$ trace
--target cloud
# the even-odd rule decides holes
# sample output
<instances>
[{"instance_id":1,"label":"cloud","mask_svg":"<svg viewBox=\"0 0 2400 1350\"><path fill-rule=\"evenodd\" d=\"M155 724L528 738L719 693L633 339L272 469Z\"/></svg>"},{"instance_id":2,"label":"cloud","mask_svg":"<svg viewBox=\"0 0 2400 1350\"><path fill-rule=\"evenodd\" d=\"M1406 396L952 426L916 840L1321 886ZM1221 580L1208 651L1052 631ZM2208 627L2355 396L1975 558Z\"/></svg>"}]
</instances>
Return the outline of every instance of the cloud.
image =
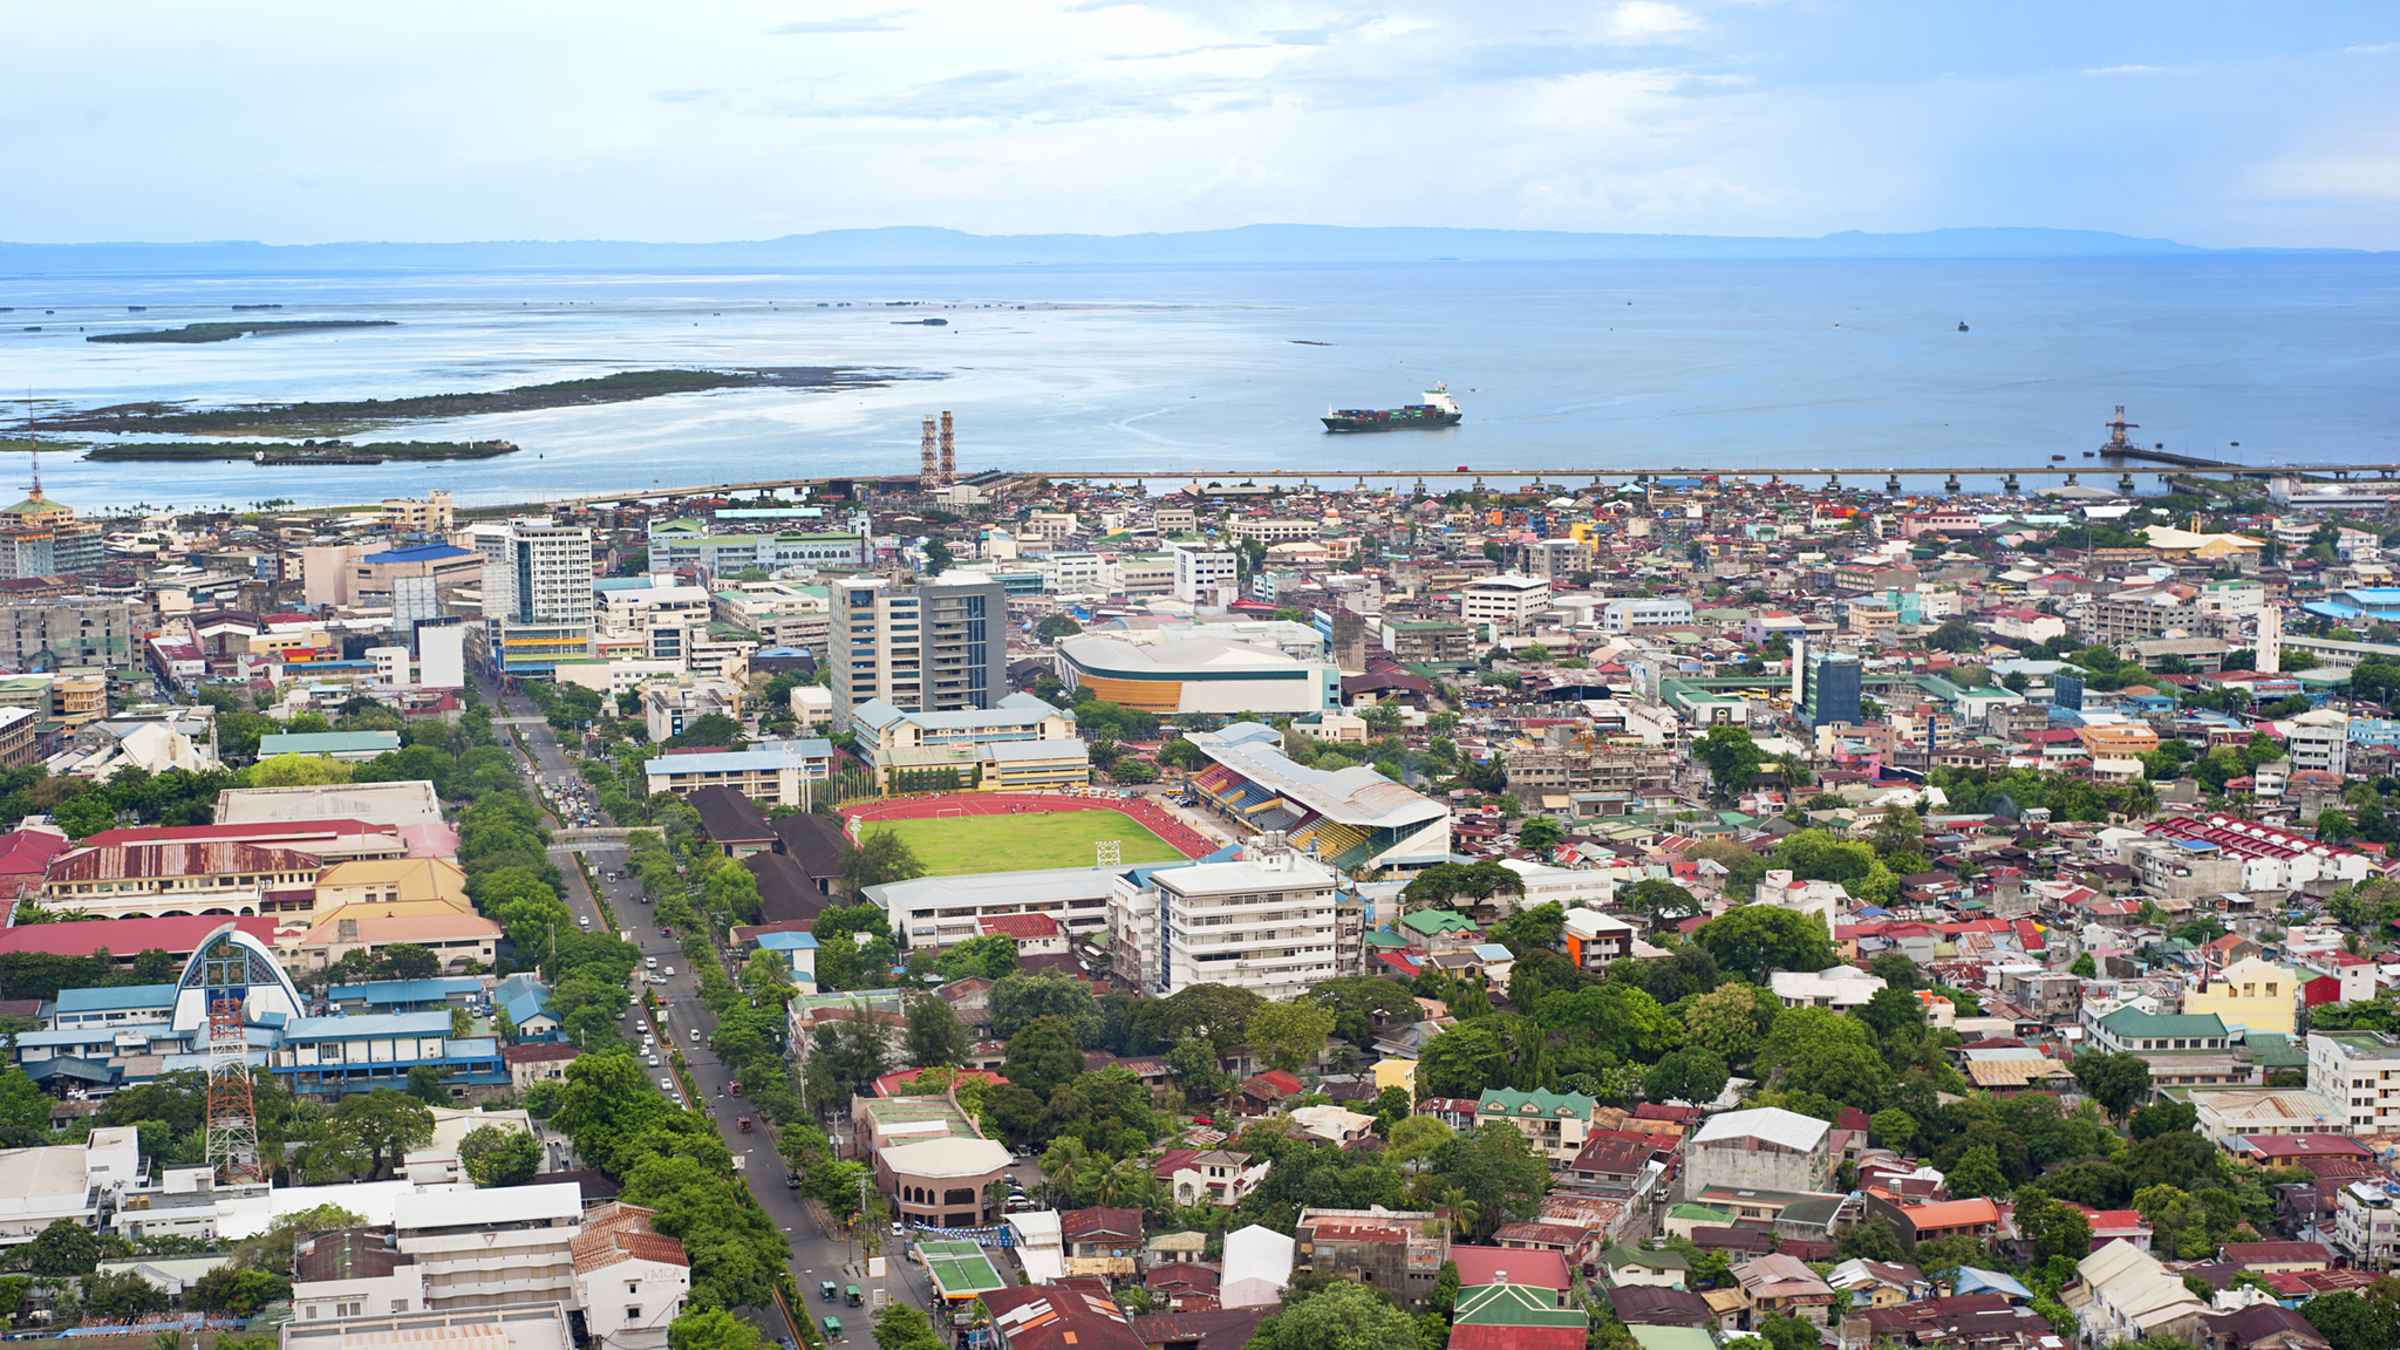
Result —
<instances>
[{"instance_id":1,"label":"cloud","mask_svg":"<svg viewBox=\"0 0 2400 1350\"><path fill-rule=\"evenodd\" d=\"M2112 77L2143 76L2164 73L2166 68L2154 65L2129 63L2099 67L2088 67L2081 70L2082 75L2090 77Z\"/></svg>"},{"instance_id":2,"label":"cloud","mask_svg":"<svg viewBox=\"0 0 2400 1350\"><path fill-rule=\"evenodd\" d=\"M2400 40L2352 44L2343 48L2344 53L2352 55L2380 55L2400 53Z\"/></svg>"},{"instance_id":3,"label":"cloud","mask_svg":"<svg viewBox=\"0 0 2400 1350\"><path fill-rule=\"evenodd\" d=\"M798 20L775 25L766 30L771 35L826 35L900 32L906 29L900 21L914 15L915 10L897 9L846 17Z\"/></svg>"},{"instance_id":4,"label":"cloud","mask_svg":"<svg viewBox=\"0 0 2400 1350\"><path fill-rule=\"evenodd\" d=\"M716 91L704 88L677 88L656 91L653 95L655 101L671 104L688 104L701 102L713 97Z\"/></svg>"},{"instance_id":5,"label":"cloud","mask_svg":"<svg viewBox=\"0 0 2400 1350\"><path fill-rule=\"evenodd\" d=\"M2268 164L2255 177L2254 186L2268 198L2369 202L2376 203L2400 201L2400 151L2367 150L2355 153L2291 157Z\"/></svg>"},{"instance_id":6,"label":"cloud","mask_svg":"<svg viewBox=\"0 0 2400 1350\"><path fill-rule=\"evenodd\" d=\"M1603 29L1609 37L1622 41L1652 41L1693 32L1702 26L1699 17L1678 5L1661 0L1622 0L1607 17Z\"/></svg>"}]
</instances>

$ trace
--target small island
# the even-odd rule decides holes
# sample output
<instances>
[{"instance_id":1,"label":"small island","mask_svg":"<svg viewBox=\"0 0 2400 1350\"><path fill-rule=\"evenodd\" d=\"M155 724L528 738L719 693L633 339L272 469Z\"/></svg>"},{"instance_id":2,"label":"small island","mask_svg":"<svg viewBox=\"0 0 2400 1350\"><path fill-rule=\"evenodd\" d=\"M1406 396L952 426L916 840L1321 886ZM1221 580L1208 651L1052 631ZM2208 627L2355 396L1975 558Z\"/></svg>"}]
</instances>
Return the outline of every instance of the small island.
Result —
<instances>
[{"instance_id":1,"label":"small island","mask_svg":"<svg viewBox=\"0 0 2400 1350\"><path fill-rule=\"evenodd\" d=\"M84 457L87 462L134 461L171 462L248 460L260 465L374 465L396 460L422 462L489 459L517 452L521 447L510 441L496 439L476 441L427 441L352 443L340 440L313 440L279 443L220 441L131 442L93 445Z\"/></svg>"},{"instance_id":2,"label":"small island","mask_svg":"<svg viewBox=\"0 0 2400 1350\"><path fill-rule=\"evenodd\" d=\"M440 394L381 399L256 404L200 410L181 403L157 401L112 405L50 417L45 424L61 430L116 433L177 433L202 436L336 437L398 422L435 420L633 401L674 394L766 387L824 389L872 387L894 378L939 378L927 375L830 367L775 367L719 370L671 369L641 370L485 392Z\"/></svg>"},{"instance_id":3,"label":"small island","mask_svg":"<svg viewBox=\"0 0 2400 1350\"><path fill-rule=\"evenodd\" d=\"M398 326L397 320L288 320L245 322L197 322L173 329L142 330L91 335L85 341L95 343L160 343L191 344L229 341L244 337L284 335L297 333Z\"/></svg>"}]
</instances>

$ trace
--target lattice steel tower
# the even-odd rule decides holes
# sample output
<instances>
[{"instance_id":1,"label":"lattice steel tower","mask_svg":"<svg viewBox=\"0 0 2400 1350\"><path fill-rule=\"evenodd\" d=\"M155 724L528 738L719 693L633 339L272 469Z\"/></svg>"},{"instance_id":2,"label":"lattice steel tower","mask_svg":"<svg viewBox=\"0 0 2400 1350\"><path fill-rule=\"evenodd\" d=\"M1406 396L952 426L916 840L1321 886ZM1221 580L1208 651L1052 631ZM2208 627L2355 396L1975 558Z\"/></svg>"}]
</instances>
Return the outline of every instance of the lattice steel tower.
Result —
<instances>
[{"instance_id":1,"label":"lattice steel tower","mask_svg":"<svg viewBox=\"0 0 2400 1350\"><path fill-rule=\"evenodd\" d=\"M207 1011L207 1107L205 1158L221 1184L255 1182L263 1178L245 1024L245 1006L249 983L250 953L230 943L214 945L203 959L202 991Z\"/></svg>"}]
</instances>

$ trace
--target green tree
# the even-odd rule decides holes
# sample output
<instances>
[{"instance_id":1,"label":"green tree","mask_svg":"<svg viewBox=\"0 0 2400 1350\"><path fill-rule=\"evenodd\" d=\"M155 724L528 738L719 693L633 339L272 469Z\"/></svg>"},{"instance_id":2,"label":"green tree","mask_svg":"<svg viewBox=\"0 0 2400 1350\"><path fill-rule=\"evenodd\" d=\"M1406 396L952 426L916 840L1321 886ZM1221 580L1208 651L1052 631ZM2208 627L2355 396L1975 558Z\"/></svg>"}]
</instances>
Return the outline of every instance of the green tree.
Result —
<instances>
[{"instance_id":1,"label":"green tree","mask_svg":"<svg viewBox=\"0 0 2400 1350\"><path fill-rule=\"evenodd\" d=\"M668 1335L669 1350L766 1350L766 1341L756 1329L721 1307L704 1307L688 1306L670 1325Z\"/></svg>"},{"instance_id":2,"label":"green tree","mask_svg":"<svg viewBox=\"0 0 2400 1350\"><path fill-rule=\"evenodd\" d=\"M2018 1229L2037 1265L2056 1258L2079 1260L2091 1252L2091 1225L2082 1211L2029 1188L2017 1194L2015 1210Z\"/></svg>"},{"instance_id":3,"label":"green tree","mask_svg":"<svg viewBox=\"0 0 2400 1350\"><path fill-rule=\"evenodd\" d=\"M362 1094L352 1094L341 1099L332 1113L334 1127L359 1142L369 1156L374 1177L389 1176L409 1150L422 1147L432 1139L435 1121L430 1109L422 1102L394 1089L383 1088Z\"/></svg>"},{"instance_id":4,"label":"green tree","mask_svg":"<svg viewBox=\"0 0 2400 1350\"><path fill-rule=\"evenodd\" d=\"M1877 1144L1892 1148L1905 1154L1918 1132L1918 1124L1913 1115L1897 1106L1875 1113L1870 1119L1870 1138Z\"/></svg>"},{"instance_id":5,"label":"green tree","mask_svg":"<svg viewBox=\"0 0 2400 1350\"><path fill-rule=\"evenodd\" d=\"M2092 1052L2076 1056L2070 1067L2074 1076L2087 1095L2116 1119L2123 1120L2152 1093L2149 1064L2134 1054Z\"/></svg>"},{"instance_id":6,"label":"green tree","mask_svg":"<svg viewBox=\"0 0 2400 1350\"><path fill-rule=\"evenodd\" d=\"M934 965L945 979L983 978L996 981L1017 972L1019 963L1017 946L1014 940L1004 935L995 934L968 939L944 949Z\"/></svg>"},{"instance_id":7,"label":"green tree","mask_svg":"<svg viewBox=\"0 0 2400 1350\"><path fill-rule=\"evenodd\" d=\"M1992 1146L1979 1144L1968 1149L1947 1173L1948 1188L1958 1197L1982 1197L2005 1196L2008 1189L2007 1178L2001 1167L1997 1152Z\"/></svg>"},{"instance_id":8,"label":"green tree","mask_svg":"<svg viewBox=\"0 0 2400 1350\"><path fill-rule=\"evenodd\" d=\"M1819 971L1836 964L1830 935L1817 917L1774 906L1752 904L1735 908L1700 926L1693 939L1726 973L1741 975L1763 986L1769 974L1776 971Z\"/></svg>"},{"instance_id":9,"label":"green tree","mask_svg":"<svg viewBox=\"0 0 2400 1350\"><path fill-rule=\"evenodd\" d=\"M1618 903L1624 908L1645 916L1654 924L1668 923L1700 913L1706 908L1689 890L1672 882L1649 877L1633 883L1618 893Z\"/></svg>"},{"instance_id":10,"label":"green tree","mask_svg":"<svg viewBox=\"0 0 2400 1350\"><path fill-rule=\"evenodd\" d=\"M210 1271L193 1284L187 1292L187 1301L208 1312L242 1318L250 1317L269 1304L288 1299L291 1292L291 1281L279 1272L229 1264Z\"/></svg>"},{"instance_id":11,"label":"green tree","mask_svg":"<svg viewBox=\"0 0 2400 1350\"><path fill-rule=\"evenodd\" d=\"M2387 1350L2400 1345L2400 1281L2386 1275L2362 1292L2347 1290L2319 1295L2302 1303L2299 1312L2328 1342L2332 1350Z\"/></svg>"},{"instance_id":12,"label":"green tree","mask_svg":"<svg viewBox=\"0 0 2400 1350\"><path fill-rule=\"evenodd\" d=\"M71 1220L61 1219L50 1224L19 1250L18 1260L24 1269L37 1276L56 1278L85 1275L93 1271L102 1253L99 1237L90 1230Z\"/></svg>"},{"instance_id":13,"label":"green tree","mask_svg":"<svg viewBox=\"0 0 2400 1350\"><path fill-rule=\"evenodd\" d=\"M1688 1045L1668 1053L1649 1069L1643 1080L1644 1094L1651 1099L1661 1101L1679 1100L1699 1104L1711 1102L1723 1091L1731 1075L1725 1059L1714 1051L1700 1045Z\"/></svg>"},{"instance_id":14,"label":"green tree","mask_svg":"<svg viewBox=\"0 0 2400 1350\"><path fill-rule=\"evenodd\" d=\"M905 1039L911 1062L919 1067L954 1066L963 1063L970 1046L966 1031L951 1006L941 998L928 993L918 992L907 997L905 1013Z\"/></svg>"},{"instance_id":15,"label":"green tree","mask_svg":"<svg viewBox=\"0 0 2400 1350\"><path fill-rule=\"evenodd\" d=\"M1757 1068L1771 1075L1779 1089L1816 1094L1838 1105L1854 1106L1870 1112L1878 1108L1889 1088L1892 1072L1860 1021L1830 1009L1801 1007L1780 1011L1756 1059Z\"/></svg>"},{"instance_id":16,"label":"green tree","mask_svg":"<svg viewBox=\"0 0 2400 1350\"><path fill-rule=\"evenodd\" d=\"M1710 769L1712 796L1722 802L1731 801L1754 783L1764 762L1764 756L1747 729L1720 723L1712 728L1693 745L1694 757Z\"/></svg>"},{"instance_id":17,"label":"green tree","mask_svg":"<svg viewBox=\"0 0 2400 1350\"><path fill-rule=\"evenodd\" d=\"M988 999L992 1034L1002 1040L1012 1039L1019 1029L1041 1018L1056 1018L1066 1025L1080 1046L1096 1042L1102 1024L1097 1005L1088 986L1065 975L1052 972L1012 974L995 982Z\"/></svg>"},{"instance_id":18,"label":"green tree","mask_svg":"<svg viewBox=\"0 0 2400 1350\"><path fill-rule=\"evenodd\" d=\"M2069 973L2085 979L2097 978L2098 972L2095 961L2089 952L2079 954L2068 967Z\"/></svg>"},{"instance_id":19,"label":"green tree","mask_svg":"<svg viewBox=\"0 0 2400 1350\"><path fill-rule=\"evenodd\" d=\"M854 896L867 887L920 877L927 873L925 865L895 831L885 827L866 830L855 844L844 843L841 869L842 878Z\"/></svg>"},{"instance_id":20,"label":"green tree","mask_svg":"<svg viewBox=\"0 0 2400 1350\"><path fill-rule=\"evenodd\" d=\"M1331 1009L1304 1000L1262 1003L1251 1016L1246 1028L1250 1046L1273 1068L1291 1072L1318 1057L1326 1048L1334 1030L1335 1015Z\"/></svg>"},{"instance_id":21,"label":"green tree","mask_svg":"<svg viewBox=\"0 0 2400 1350\"><path fill-rule=\"evenodd\" d=\"M538 1174L542 1158L541 1147L531 1134L520 1130L485 1124L469 1131L460 1144L461 1163L473 1184L479 1187L505 1187L525 1184Z\"/></svg>"},{"instance_id":22,"label":"green tree","mask_svg":"<svg viewBox=\"0 0 2400 1350\"><path fill-rule=\"evenodd\" d=\"M1287 1298L1280 1311L1260 1323L1245 1350L1401 1350L1418 1345L1414 1320L1367 1285L1347 1281L1327 1284L1310 1293Z\"/></svg>"},{"instance_id":23,"label":"green tree","mask_svg":"<svg viewBox=\"0 0 2400 1350\"><path fill-rule=\"evenodd\" d=\"M1545 855L1564 841L1565 831L1555 818L1545 815L1538 815L1530 818L1518 829L1518 842L1523 848Z\"/></svg>"},{"instance_id":24,"label":"green tree","mask_svg":"<svg viewBox=\"0 0 2400 1350\"><path fill-rule=\"evenodd\" d=\"M49 1141L51 1099L20 1069L13 1067L0 1074L0 1148L16 1148L40 1145Z\"/></svg>"},{"instance_id":25,"label":"green tree","mask_svg":"<svg viewBox=\"0 0 2400 1350\"><path fill-rule=\"evenodd\" d=\"M1419 1097L1476 1097L1487 1088L1508 1086L1511 1070L1511 1057L1490 1025L1464 1022L1438 1034L1424 1045L1417 1072Z\"/></svg>"},{"instance_id":26,"label":"green tree","mask_svg":"<svg viewBox=\"0 0 2400 1350\"><path fill-rule=\"evenodd\" d=\"M1083 1072L1082 1052L1066 1019L1048 1016L1038 1018L1018 1030L1008 1041L1002 1074L1012 1083L1046 1100L1059 1088Z\"/></svg>"},{"instance_id":27,"label":"green tree","mask_svg":"<svg viewBox=\"0 0 2400 1350\"><path fill-rule=\"evenodd\" d=\"M411 1068L406 1079L406 1095L429 1105L446 1105L449 1099L440 1069L431 1065L418 1065Z\"/></svg>"},{"instance_id":28,"label":"green tree","mask_svg":"<svg viewBox=\"0 0 2400 1350\"><path fill-rule=\"evenodd\" d=\"M937 1334L925 1313L906 1301L894 1300L876 1314L872 1329L876 1350L947 1350L947 1343Z\"/></svg>"}]
</instances>

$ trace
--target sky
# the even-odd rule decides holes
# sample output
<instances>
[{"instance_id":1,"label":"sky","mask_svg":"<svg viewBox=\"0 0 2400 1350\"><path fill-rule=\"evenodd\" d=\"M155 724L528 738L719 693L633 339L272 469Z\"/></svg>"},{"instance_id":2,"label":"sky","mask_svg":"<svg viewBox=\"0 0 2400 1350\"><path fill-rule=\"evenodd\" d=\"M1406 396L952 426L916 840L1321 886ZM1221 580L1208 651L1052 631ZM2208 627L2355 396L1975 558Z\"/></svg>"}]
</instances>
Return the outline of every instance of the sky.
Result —
<instances>
[{"instance_id":1,"label":"sky","mask_svg":"<svg viewBox=\"0 0 2400 1350\"><path fill-rule=\"evenodd\" d=\"M0 144L13 184L0 198L0 239L19 241L634 239L701 242L905 223L992 233L1176 231L1273 222L1792 235L2008 225L2105 229L2207 245L2400 247L2400 6L2385 4L1760 0L1365 0L1225 0L629 0L331 5L316 1L11 0Z\"/></svg>"}]
</instances>

